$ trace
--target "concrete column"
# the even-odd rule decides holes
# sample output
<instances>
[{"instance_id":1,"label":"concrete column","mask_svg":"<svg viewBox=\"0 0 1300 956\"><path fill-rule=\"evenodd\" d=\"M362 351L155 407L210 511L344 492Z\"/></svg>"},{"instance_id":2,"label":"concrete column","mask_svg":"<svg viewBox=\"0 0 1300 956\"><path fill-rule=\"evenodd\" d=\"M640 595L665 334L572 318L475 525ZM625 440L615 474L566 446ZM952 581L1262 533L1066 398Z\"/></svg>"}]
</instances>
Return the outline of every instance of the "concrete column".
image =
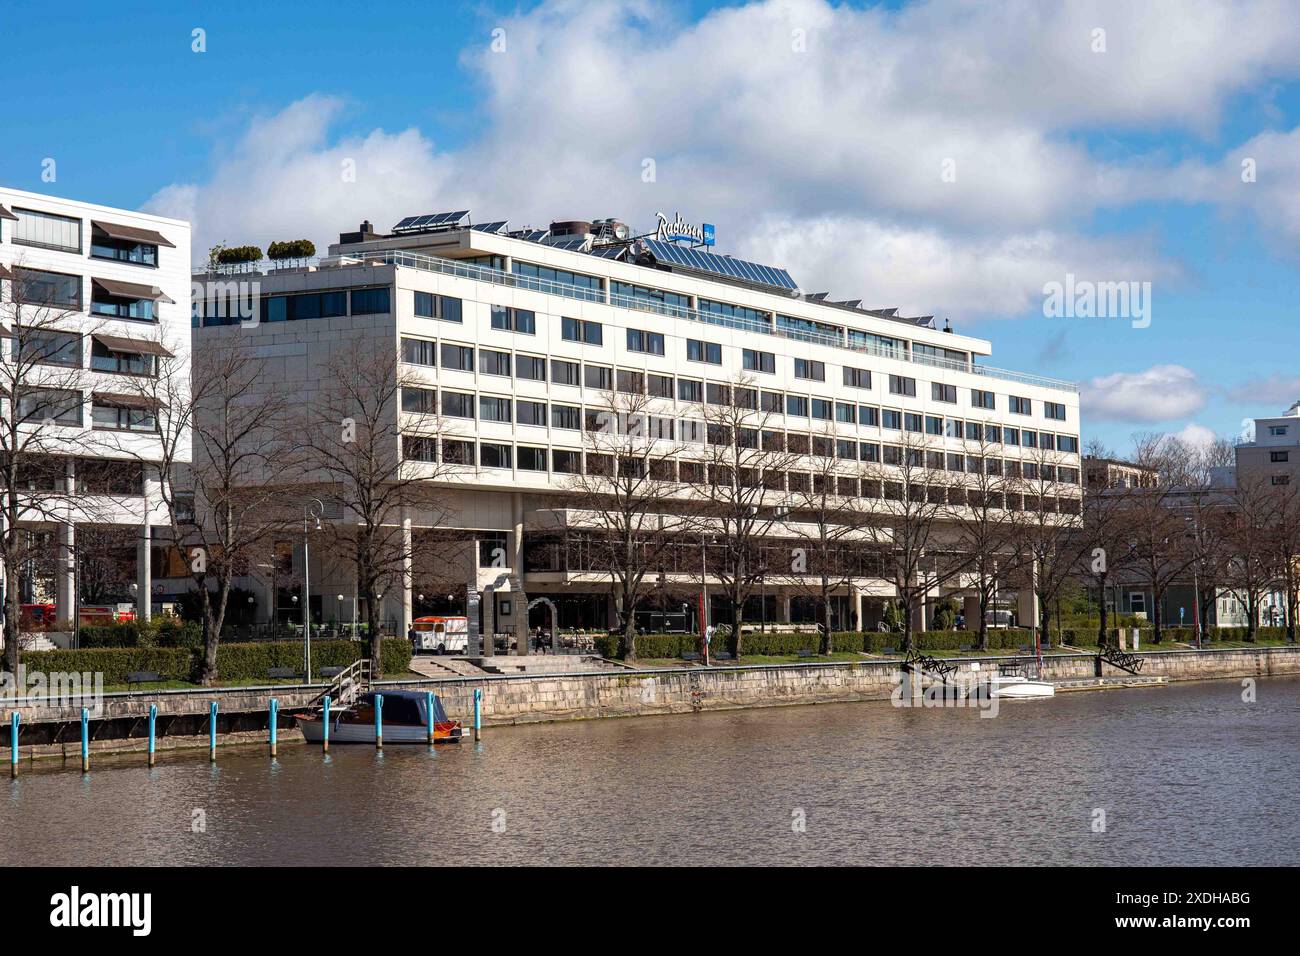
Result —
<instances>
[{"instance_id":1,"label":"concrete column","mask_svg":"<svg viewBox=\"0 0 1300 956\"><path fill-rule=\"evenodd\" d=\"M152 528L147 516L141 527L137 548L137 621L146 622L151 619L152 593L151 560Z\"/></svg>"},{"instance_id":2,"label":"concrete column","mask_svg":"<svg viewBox=\"0 0 1300 956\"><path fill-rule=\"evenodd\" d=\"M404 515L402 523L402 549L403 547L401 590L401 618L398 623L399 635L404 638L413 620L413 545L412 524L409 515Z\"/></svg>"},{"instance_id":3,"label":"concrete column","mask_svg":"<svg viewBox=\"0 0 1300 956\"><path fill-rule=\"evenodd\" d=\"M788 595L778 597L778 602L780 609L780 623L787 624L791 622L791 597Z\"/></svg>"},{"instance_id":4,"label":"concrete column","mask_svg":"<svg viewBox=\"0 0 1300 956\"><path fill-rule=\"evenodd\" d=\"M964 597L963 606L964 629L970 631L979 631L979 600L977 595L968 595Z\"/></svg>"},{"instance_id":5,"label":"concrete column","mask_svg":"<svg viewBox=\"0 0 1300 956\"><path fill-rule=\"evenodd\" d=\"M56 564L56 610L55 619L59 622L71 622L75 629L76 605L76 553L75 526L71 523L58 524L58 546Z\"/></svg>"},{"instance_id":6,"label":"concrete column","mask_svg":"<svg viewBox=\"0 0 1300 956\"><path fill-rule=\"evenodd\" d=\"M512 515L512 530L510 538L510 554L513 586L511 594L512 608L517 647L515 653L519 656L528 656L526 596L523 585L524 568L523 555L524 512L522 493L514 492L511 497Z\"/></svg>"}]
</instances>

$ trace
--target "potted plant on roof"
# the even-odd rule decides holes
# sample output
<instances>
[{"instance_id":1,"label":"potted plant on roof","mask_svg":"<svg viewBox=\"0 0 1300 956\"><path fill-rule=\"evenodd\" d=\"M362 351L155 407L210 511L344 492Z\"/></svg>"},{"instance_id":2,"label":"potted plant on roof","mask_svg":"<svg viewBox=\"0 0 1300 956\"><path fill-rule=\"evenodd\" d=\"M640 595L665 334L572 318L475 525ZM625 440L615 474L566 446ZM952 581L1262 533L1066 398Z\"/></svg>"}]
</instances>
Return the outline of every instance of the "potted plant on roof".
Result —
<instances>
[{"instance_id":1,"label":"potted plant on roof","mask_svg":"<svg viewBox=\"0 0 1300 956\"><path fill-rule=\"evenodd\" d=\"M289 241L273 242L268 246L267 257L274 262L277 268L289 268L305 265L307 261L316 255L316 247L310 239L299 239Z\"/></svg>"},{"instance_id":2,"label":"potted plant on roof","mask_svg":"<svg viewBox=\"0 0 1300 956\"><path fill-rule=\"evenodd\" d=\"M248 267L254 263L260 262L263 257L263 253L260 247L249 245L222 248L216 252L216 262L227 271L234 272L244 272L251 271Z\"/></svg>"}]
</instances>

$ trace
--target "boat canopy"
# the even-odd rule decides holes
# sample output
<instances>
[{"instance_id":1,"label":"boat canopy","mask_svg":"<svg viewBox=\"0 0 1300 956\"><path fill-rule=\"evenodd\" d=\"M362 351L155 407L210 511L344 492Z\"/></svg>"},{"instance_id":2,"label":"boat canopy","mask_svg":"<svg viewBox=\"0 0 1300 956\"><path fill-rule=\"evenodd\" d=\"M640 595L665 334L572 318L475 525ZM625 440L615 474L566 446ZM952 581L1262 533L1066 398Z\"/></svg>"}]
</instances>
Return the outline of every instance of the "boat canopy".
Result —
<instances>
[{"instance_id":1,"label":"boat canopy","mask_svg":"<svg viewBox=\"0 0 1300 956\"><path fill-rule=\"evenodd\" d=\"M378 693L383 699L385 721L397 724L424 725L429 721L426 706L427 696L425 692L405 690L386 690ZM432 696L434 723L444 723L450 721L440 699L436 694ZM373 707L376 692L368 692L358 696L358 703Z\"/></svg>"}]
</instances>

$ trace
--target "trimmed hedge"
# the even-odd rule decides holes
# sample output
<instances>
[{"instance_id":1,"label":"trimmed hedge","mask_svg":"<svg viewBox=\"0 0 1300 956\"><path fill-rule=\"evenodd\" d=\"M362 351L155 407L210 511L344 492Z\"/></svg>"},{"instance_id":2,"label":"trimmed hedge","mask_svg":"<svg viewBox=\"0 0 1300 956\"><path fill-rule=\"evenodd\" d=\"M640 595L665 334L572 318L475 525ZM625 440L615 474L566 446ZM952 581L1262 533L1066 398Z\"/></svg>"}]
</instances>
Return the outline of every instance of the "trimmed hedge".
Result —
<instances>
[{"instance_id":1,"label":"trimmed hedge","mask_svg":"<svg viewBox=\"0 0 1300 956\"><path fill-rule=\"evenodd\" d=\"M133 671L154 671L170 681L193 681L197 679L202 659L202 647L118 647L69 650L28 651L22 657L28 671L102 673L105 685L126 684L126 674ZM293 641L223 644L218 646L218 673L222 681L265 680L268 668L299 667L302 659L302 643ZM369 644L347 640L321 640L312 643L313 676L319 677L319 668L329 666L347 666L365 654ZM403 638L388 638L383 641L382 658L385 675L410 671L411 643Z\"/></svg>"},{"instance_id":2,"label":"trimmed hedge","mask_svg":"<svg viewBox=\"0 0 1300 956\"><path fill-rule=\"evenodd\" d=\"M167 616L154 619L146 623L131 621L116 622L111 624L83 626L80 630L78 638L81 648L171 647L195 647L202 643L202 627L196 622L188 622Z\"/></svg>"}]
</instances>

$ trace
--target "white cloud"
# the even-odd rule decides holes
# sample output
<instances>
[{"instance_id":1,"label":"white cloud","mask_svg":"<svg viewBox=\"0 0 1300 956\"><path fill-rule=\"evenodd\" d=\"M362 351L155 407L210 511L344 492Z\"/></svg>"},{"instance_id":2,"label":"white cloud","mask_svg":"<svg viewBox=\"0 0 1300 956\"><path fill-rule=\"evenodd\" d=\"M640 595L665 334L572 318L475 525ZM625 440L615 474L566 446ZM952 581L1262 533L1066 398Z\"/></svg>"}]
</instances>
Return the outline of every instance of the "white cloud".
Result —
<instances>
[{"instance_id":1,"label":"white cloud","mask_svg":"<svg viewBox=\"0 0 1300 956\"><path fill-rule=\"evenodd\" d=\"M410 213L469 207L479 219L510 217L514 225L613 215L645 226L659 210L717 223L721 249L787 267L804 287L920 313L997 316L1038 308L1044 283L1070 274L1102 281L1174 279L1180 272L1146 235L1086 235L1096 209L1154 197L1199 199L1219 192L1233 161L1173 165L1159 155L1124 161L1092 156L1079 134L1103 127L1207 131L1232 94L1300 70L1300 23L1279 0L1194 0L1102 5L920 3L896 11L831 5L823 0L773 0L713 11L697 23L682 23L669 8L648 0L554 0L498 23L506 30L504 53L479 44L461 58L482 82L479 138L445 152L416 129L332 138L345 104L317 94L253 122L236 142L220 144L211 178L161 188L148 209L194 220L195 248L307 236L321 247L368 217L382 230ZM1093 53L1093 30L1106 29L1106 53ZM356 161L356 182L344 182L341 164ZM1260 215L1287 202L1261 198ZM947 159L955 161L955 182L941 176ZM654 161L654 181L643 180L646 159Z\"/></svg>"},{"instance_id":2,"label":"white cloud","mask_svg":"<svg viewBox=\"0 0 1300 956\"><path fill-rule=\"evenodd\" d=\"M1261 408L1259 414L1263 416L1276 415L1300 399L1300 375L1275 374L1264 378L1252 379L1230 390L1228 394L1231 399L1237 402L1254 406L1273 406L1269 409Z\"/></svg>"},{"instance_id":3,"label":"white cloud","mask_svg":"<svg viewBox=\"0 0 1300 956\"><path fill-rule=\"evenodd\" d=\"M1173 435L1189 447L1201 449L1207 448L1214 443L1218 436L1212 429L1195 422L1190 422Z\"/></svg>"},{"instance_id":4,"label":"white cloud","mask_svg":"<svg viewBox=\"0 0 1300 956\"><path fill-rule=\"evenodd\" d=\"M1205 405L1207 390L1191 369L1175 364L1163 364L1133 373L1121 372L1092 379L1081 387L1081 414L1087 420L1138 422L1161 422L1186 417L1200 410Z\"/></svg>"}]
</instances>

